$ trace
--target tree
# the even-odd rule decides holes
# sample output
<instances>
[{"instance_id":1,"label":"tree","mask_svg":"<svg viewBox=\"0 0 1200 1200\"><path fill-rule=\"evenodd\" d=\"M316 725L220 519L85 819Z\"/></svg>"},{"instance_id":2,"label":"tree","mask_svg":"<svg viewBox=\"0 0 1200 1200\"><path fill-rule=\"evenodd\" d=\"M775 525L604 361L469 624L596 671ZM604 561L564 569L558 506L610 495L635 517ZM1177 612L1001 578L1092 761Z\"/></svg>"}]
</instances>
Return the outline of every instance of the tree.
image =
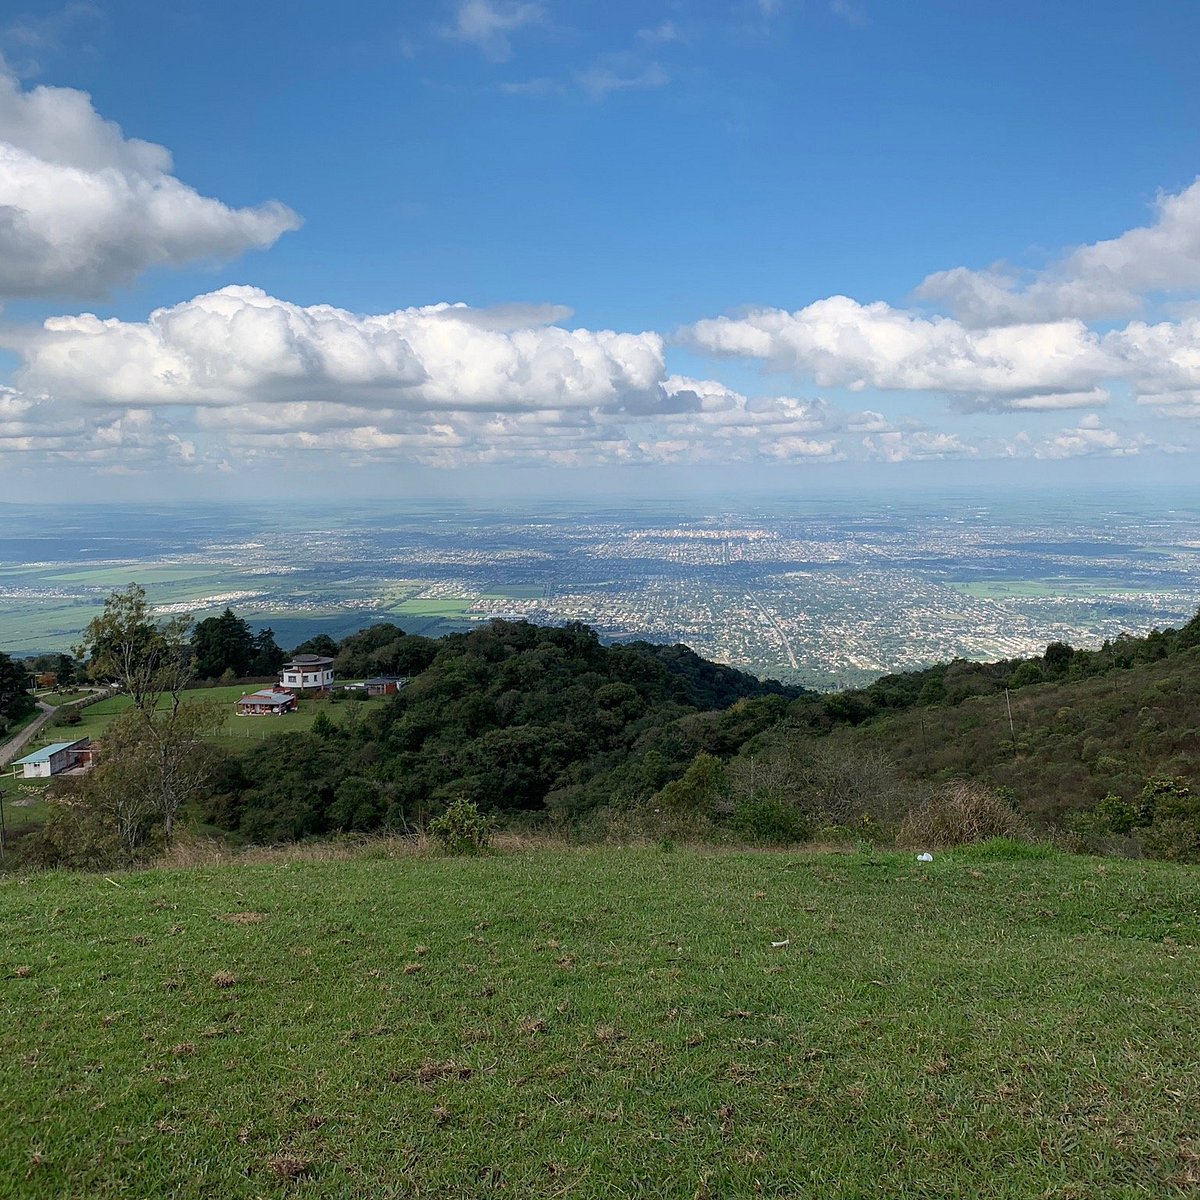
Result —
<instances>
[{"instance_id":1,"label":"tree","mask_svg":"<svg viewBox=\"0 0 1200 1200\"><path fill-rule=\"evenodd\" d=\"M225 709L219 702L206 701L178 706L168 715L158 717L143 713L140 752L144 765L141 778L131 782L146 789L153 798L156 811L162 816L165 844L170 845L178 815L185 805L200 798L205 791L213 772L215 757L207 740L219 730L225 718ZM105 753L110 752L109 734L106 730Z\"/></svg>"},{"instance_id":2,"label":"tree","mask_svg":"<svg viewBox=\"0 0 1200 1200\"><path fill-rule=\"evenodd\" d=\"M104 732L101 759L97 767L74 784L63 798L79 819L70 822L77 851L87 856L102 855L104 846L117 846L122 861L133 861L149 845L156 830L161 829L163 843L169 846L181 808L206 796L218 759L206 740L220 725L224 715L220 703L208 701L180 705L176 711L158 714L134 707L114 717Z\"/></svg>"},{"instance_id":3,"label":"tree","mask_svg":"<svg viewBox=\"0 0 1200 1200\"><path fill-rule=\"evenodd\" d=\"M35 700L27 690L28 676L26 668L0 651L0 728L4 728L8 722L17 720L31 712L35 706Z\"/></svg>"},{"instance_id":4,"label":"tree","mask_svg":"<svg viewBox=\"0 0 1200 1200\"><path fill-rule=\"evenodd\" d=\"M192 635L191 647L195 660L195 671L198 677L205 679L218 678L230 670L236 678L249 674L255 651L254 639L248 623L236 616L228 606L221 616L204 619L196 625Z\"/></svg>"},{"instance_id":5,"label":"tree","mask_svg":"<svg viewBox=\"0 0 1200 1200\"><path fill-rule=\"evenodd\" d=\"M132 697L135 709L153 711L163 694L170 696L172 711L178 708L180 693L192 675L190 644L187 634L191 624L190 616L176 616L163 621L154 621L144 588L131 582L125 589L114 591L105 601L103 613L88 624L74 653L88 663L88 671L93 679L114 684Z\"/></svg>"},{"instance_id":6,"label":"tree","mask_svg":"<svg viewBox=\"0 0 1200 1200\"><path fill-rule=\"evenodd\" d=\"M88 659L92 677L113 681L133 698L133 711L108 726L103 741L105 770L93 788L113 787L107 804L117 822L122 844L132 852L149 811L162 820L165 841L169 845L180 808L202 791L207 778L205 737L216 731L223 717L219 704L182 704L182 694L193 674L188 615L154 621L142 587L133 583L108 597L102 615L90 622L75 653Z\"/></svg>"},{"instance_id":7,"label":"tree","mask_svg":"<svg viewBox=\"0 0 1200 1200\"><path fill-rule=\"evenodd\" d=\"M1009 684L1013 689L1017 689L1034 684L1043 682L1045 678L1044 673L1035 660L1026 660L1020 664L1012 674L1009 680Z\"/></svg>"},{"instance_id":8,"label":"tree","mask_svg":"<svg viewBox=\"0 0 1200 1200\"><path fill-rule=\"evenodd\" d=\"M285 653L276 642L272 628L264 627L255 635L252 645L252 658L250 666L250 674L257 676L274 675L279 671L286 659Z\"/></svg>"},{"instance_id":9,"label":"tree","mask_svg":"<svg viewBox=\"0 0 1200 1200\"><path fill-rule=\"evenodd\" d=\"M78 668L74 659L69 655L60 653L56 657L56 664L54 670L57 680L58 687L62 690L69 689L78 679Z\"/></svg>"},{"instance_id":10,"label":"tree","mask_svg":"<svg viewBox=\"0 0 1200 1200\"><path fill-rule=\"evenodd\" d=\"M1182 649L1189 649L1200 644L1200 609L1180 630L1177 639L1177 648Z\"/></svg>"},{"instance_id":11,"label":"tree","mask_svg":"<svg viewBox=\"0 0 1200 1200\"><path fill-rule=\"evenodd\" d=\"M319 634L298 645L292 652L293 657L302 654L313 654L328 657L335 657L338 652L338 646L334 639L327 634Z\"/></svg>"},{"instance_id":12,"label":"tree","mask_svg":"<svg viewBox=\"0 0 1200 1200\"><path fill-rule=\"evenodd\" d=\"M1043 658L1047 670L1057 674L1063 672L1068 668L1075 653L1074 649L1067 643L1060 641L1056 641L1047 645Z\"/></svg>"}]
</instances>

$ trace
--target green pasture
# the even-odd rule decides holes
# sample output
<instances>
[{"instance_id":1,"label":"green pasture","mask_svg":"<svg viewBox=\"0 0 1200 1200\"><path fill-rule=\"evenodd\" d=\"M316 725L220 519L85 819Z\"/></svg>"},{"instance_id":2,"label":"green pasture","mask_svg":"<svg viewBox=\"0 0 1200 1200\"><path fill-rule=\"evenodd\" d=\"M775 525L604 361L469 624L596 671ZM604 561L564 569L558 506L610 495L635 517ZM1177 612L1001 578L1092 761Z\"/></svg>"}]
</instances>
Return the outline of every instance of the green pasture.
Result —
<instances>
[{"instance_id":1,"label":"green pasture","mask_svg":"<svg viewBox=\"0 0 1200 1200\"><path fill-rule=\"evenodd\" d=\"M340 638L376 622L393 620L410 632L434 636L468 627L480 618L469 612L477 597L421 598L416 594L429 586L427 580L329 580L303 574L268 576L247 573L235 566L222 564L131 564L100 564L90 567L0 567L0 576L14 586L64 590L74 595L0 599L0 651L23 653L33 651L66 651L79 642L84 626L101 611L104 594L135 581L145 588L151 605L189 605L197 620L220 613L227 604L203 605L198 602L207 596L246 591L264 593L252 600L230 601L232 608L255 626L272 625L285 645L295 644L322 630ZM502 606L506 599L540 595L540 585L516 585L481 597Z\"/></svg>"},{"instance_id":2,"label":"green pasture","mask_svg":"<svg viewBox=\"0 0 1200 1200\"><path fill-rule=\"evenodd\" d=\"M81 632L88 622L101 611L99 605L86 600L56 598L36 600L0 598L0 651L10 653L34 650L66 653L79 640Z\"/></svg>"},{"instance_id":3,"label":"green pasture","mask_svg":"<svg viewBox=\"0 0 1200 1200\"><path fill-rule=\"evenodd\" d=\"M183 583L210 582L223 586L232 586L245 578L238 568L217 563L199 564L164 563L147 563L131 560L126 563L76 567L61 571L52 569L43 572L40 578L58 585L77 584L98 588L122 588L135 581L149 591L163 586Z\"/></svg>"},{"instance_id":4,"label":"green pasture","mask_svg":"<svg viewBox=\"0 0 1200 1200\"><path fill-rule=\"evenodd\" d=\"M949 586L972 598L992 600L1008 600L1041 599L1051 597L1074 597L1079 598L1117 594L1127 591L1140 591L1140 588L1126 588L1109 583L1101 584L1089 580L1069 579L1050 580L998 580L950 582Z\"/></svg>"},{"instance_id":5,"label":"green pasture","mask_svg":"<svg viewBox=\"0 0 1200 1200\"><path fill-rule=\"evenodd\" d=\"M228 710L224 722L213 738L213 742L235 752L276 733L307 732L323 710L336 725L388 702L382 697L365 700L345 700L335 703L322 699L299 699L297 711L279 716L239 716L235 710L237 699L258 689L253 685L237 685L192 688L182 693L183 703L217 702ZM102 739L106 727L116 715L128 709L133 701L126 695L119 695L101 701L80 710L80 724L62 725L52 719L30 746L29 751L53 742L85 738ZM163 712L169 707L170 698L160 697L158 708Z\"/></svg>"},{"instance_id":6,"label":"green pasture","mask_svg":"<svg viewBox=\"0 0 1200 1200\"><path fill-rule=\"evenodd\" d=\"M399 855L342 861L281 857L251 864L94 876L53 873L0 883L0 1090L0 1194L34 1200L64 1197L609 1198L869 1197L1075 1200L1194 1197L1200 1184L1200 1054L1194 1033L1200 959L1197 870L1163 864L1077 859L1002 844L916 863L910 854L791 855L619 849L530 851L464 859Z\"/></svg>"},{"instance_id":7,"label":"green pasture","mask_svg":"<svg viewBox=\"0 0 1200 1200\"><path fill-rule=\"evenodd\" d=\"M391 607L390 612L397 615L413 614L419 616L452 617L466 619L468 611L477 601L472 597L456 597L454 598L416 598L399 602Z\"/></svg>"},{"instance_id":8,"label":"green pasture","mask_svg":"<svg viewBox=\"0 0 1200 1200\"><path fill-rule=\"evenodd\" d=\"M48 781L28 780L5 773L0 778L0 800L3 804L5 831L9 837L29 826L40 824L46 819L48 809L43 800L43 794Z\"/></svg>"},{"instance_id":9,"label":"green pasture","mask_svg":"<svg viewBox=\"0 0 1200 1200\"><path fill-rule=\"evenodd\" d=\"M468 629L481 618L476 614L472 614L468 611L477 601L472 597L456 597L452 598L415 598L394 604L378 620L391 620L401 626L407 633L432 637L442 636L447 633Z\"/></svg>"},{"instance_id":10,"label":"green pasture","mask_svg":"<svg viewBox=\"0 0 1200 1200\"><path fill-rule=\"evenodd\" d=\"M64 691L46 690L39 690L35 694L38 699L48 704L58 707L74 704L78 701L83 700L93 693L89 690L77 689L69 689Z\"/></svg>"}]
</instances>

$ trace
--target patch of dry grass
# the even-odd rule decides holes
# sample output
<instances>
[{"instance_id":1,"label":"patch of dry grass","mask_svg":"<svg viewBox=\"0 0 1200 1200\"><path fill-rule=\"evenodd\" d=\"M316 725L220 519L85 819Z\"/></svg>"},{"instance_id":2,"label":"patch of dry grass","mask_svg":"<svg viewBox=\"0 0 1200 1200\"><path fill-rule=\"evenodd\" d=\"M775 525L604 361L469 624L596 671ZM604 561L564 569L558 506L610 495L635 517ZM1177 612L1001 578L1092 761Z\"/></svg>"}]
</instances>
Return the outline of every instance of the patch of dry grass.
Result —
<instances>
[{"instance_id":1,"label":"patch of dry grass","mask_svg":"<svg viewBox=\"0 0 1200 1200\"><path fill-rule=\"evenodd\" d=\"M904 818L897 835L897 845L925 849L940 849L984 842L994 838L1007 838L1016 841L1030 840L1032 834L1027 821L1013 806L985 786L974 782L956 781L941 788L923 804L913 810Z\"/></svg>"}]
</instances>

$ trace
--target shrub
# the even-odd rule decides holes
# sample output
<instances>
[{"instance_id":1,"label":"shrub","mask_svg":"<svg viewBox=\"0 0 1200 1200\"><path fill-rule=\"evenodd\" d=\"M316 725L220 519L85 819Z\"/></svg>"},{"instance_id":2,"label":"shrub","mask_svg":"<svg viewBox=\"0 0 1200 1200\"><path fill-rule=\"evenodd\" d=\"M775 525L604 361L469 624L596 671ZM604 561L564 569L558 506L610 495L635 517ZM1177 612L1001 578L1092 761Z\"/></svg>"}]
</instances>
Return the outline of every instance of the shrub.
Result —
<instances>
[{"instance_id":1,"label":"shrub","mask_svg":"<svg viewBox=\"0 0 1200 1200\"><path fill-rule=\"evenodd\" d=\"M1106 825L1109 832L1121 836L1127 835L1135 825L1140 824L1140 814L1138 806L1128 803L1120 796L1110 793L1098 802L1094 811L1097 818Z\"/></svg>"},{"instance_id":2,"label":"shrub","mask_svg":"<svg viewBox=\"0 0 1200 1200\"><path fill-rule=\"evenodd\" d=\"M1155 777L1146 781L1139 796L1137 824L1149 824L1160 817L1189 817L1195 814L1200 815L1200 802L1191 796L1190 788L1186 780L1176 777Z\"/></svg>"},{"instance_id":3,"label":"shrub","mask_svg":"<svg viewBox=\"0 0 1200 1200\"><path fill-rule=\"evenodd\" d=\"M1159 817L1140 835L1144 851L1148 857L1176 862L1193 863L1200 862L1200 819L1177 816Z\"/></svg>"},{"instance_id":4,"label":"shrub","mask_svg":"<svg viewBox=\"0 0 1200 1200\"><path fill-rule=\"evenodd\" d=\"M1143 819L1149 818L1149 827L1139 831L1144 850L1149 857L1189 863L1200 862L1200 796L1192 793L1186 780L1175 777L1157 777L1147 782L1140 796L1140 811Z\"/></svg>"},{"instance_id":5,"label":"shrub","mask_svg":"<svg viewBox=\"0 0 1200 1200\"><path fill-rule=\"evenodd\" d=\"M1144 852L1141 841L1130 833L1116 833L1108 818L1098 808L1068 814L1056 840L1061 847L1071 853L1133 858L1141 858Z\"/></svg>"},{"instance_id":6,"label":"shrub","mask_svg":"<svg viewBox=\"0 0 1200 1200\"><path fill-rule=\"evenodd\" d=\"M20 862L23 867L44 869L59 868L99 871L130 865L134 858L122 844L112 823L97 808L75 801L60 802L48 801L48 817L43 824L21 841L20 848Z\"/></svg>"},{"instance_id":7,"label":"shrub","mask_svg":"<svg viewBox=\"0 0 1200 1200\"><path fill-rule=\"evenodd\" d=\"M479 810L474 802L462 799L453 802L444 814L430 822L429 831L439 842L448 854L477 854L488 846L491 835L491 823Z\"/></svg>"},{"instance_id":8,"label":"shrub","mask_svg":"<svg viewBox=\"0 0 1200 1200\"><path fill-rule=\"evenodd\" d=\"M901 845L926 848L965 845L986 841L993 838L1029 839L1030 832L1024 819L1008 802L986 787L973 782L957 781L949 784L937 792L925 803L911 811L902 822L897 839Z\"/></svg>"},{"instance_id":9,"label":"shrub","mask_svg":"<svg viewBox=\"0 0 1200 1200\"><path fill-rule=\"evenodd\" d=\"M811 822L808 816L794 804L768 796L757 796L738 802L735 807L731 824L734 832L740 837L748 841L772 845L782 845L806 840L811 832Z\"/></svg>"},{"instance_id":10,"label":"shrub","mask_svg":"<svg viewBox=\"0 0 1200 1200\"><path fill-rule=\"evenodd\" d=\"M725 802L729 791L729 785L724 765L715 757L702 751L697 755L681 778L667 783L654 798L654 803L660 808L669 812L709 815L721 808Z\"/></svg>"}]
</instances>

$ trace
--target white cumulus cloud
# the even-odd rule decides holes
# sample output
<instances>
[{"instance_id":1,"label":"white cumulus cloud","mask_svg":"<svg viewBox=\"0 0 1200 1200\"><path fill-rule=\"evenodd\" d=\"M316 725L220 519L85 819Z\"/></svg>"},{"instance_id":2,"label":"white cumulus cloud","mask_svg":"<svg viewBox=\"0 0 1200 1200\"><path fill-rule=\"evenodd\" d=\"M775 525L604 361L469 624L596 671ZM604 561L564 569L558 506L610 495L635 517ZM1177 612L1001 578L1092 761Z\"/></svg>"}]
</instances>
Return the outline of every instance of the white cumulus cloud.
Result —
<instances>
[{"instance_id":1,"label":"white cumulus cloud","mask_svg":"<svg viewBox=\"0 0 1200 1200\"><path fill-rule=\"evenodd\" d=\"M6 469L34 459L73 463L98 469L126 471L160 465L165 461L184 467L198 465L196 444L174 431L158 414L146 409L115 409L85 412L56 402L45 396L33 396L0 385L0 461Z\"/></svg>"},{"instance_id":2,"label":"white cumulus cloud","mask_svg":"<svg viewBox=\"0 0 1200 1200\"><path fill-rule=\"evenodd\" d=\"M496 61L505 61L512 56L512 49L509 35L521 27L539 22L544 18L544 11L539 4L524 2L505 3L500 0L459 0L454 9L452 24L443 30L446 36L475 45L486 57Z\"/></svg>"},{"instance_id":3,"label":"white cumulus cloud","mask_svg":"<svg viewBox=\"0 0 1200 1200\"><path fill-rule=\"evenodd\" d=\"M1130 381L1138 395L1165 395L1200 391L1200 316L1192 315L1178 322L1164 322L1153 324L1137 321L1106 335L1105 342L1110 352L1120 361L1123 373Z\"/></svg>"},{"instance_id":4,"label":"white cumulus cloud","mask_svg":"<svg viewBox=\"0 0 1200 1200\"><path fill-rule=\"evenodd\" d=\"M1125 434L1105 426L1098 414L1088 414L1073 428L1063 430L1058 434L1031 445L1032 453L1035 458L1052 459L1099 456L1122 457L1139 454L1142 450L1153 447L1153 442L1143 433Z\"/></svg>"},{"instance_id":5,"label":"white cumulus cloud","mask_svg":"<svg viewBox=\"0 0 1200 1200\"><path fill-rule=\"evenodd\" d=\"M1181 192L1158 196L1154 221L1111 238L1075 248L1043 271L1025 274L1002 266L976 271L961 266L929 275L916 291L919 297L946 305L962 322L977 326L1109 317L1139 311L1146 296L1200 288L1200 183L1199 179Z\"/></svg>"},{"instance_id":6,"label":"white cumulus cloud","mask_svg":"<svg viewBox=\"0 0 1200 1200\"><path fill-rule=\"evenodd\" d=\"M266 401L343 403L372 408L517 411L551 408L655 409L663 403L664 346L659 334L564 329L553 325L511 325L519 310L476 310L448 303L363 317L328 305L301 307L249 287L228 287L152 313L146 322L129 322L86 315L53 318L18 344L26 360L18 375L20 388L74 402L133 405L232 405ZM523 315L556 316L562 309L529 309Z\"/></svg>"},{"instance_id":7,"label":"white cumulus cloud","mask_svg":"<svg viewBox=\"0 0 1200 1200\"><path fill-rule=\"evenodd\" d=\"M99 116L86 93L70 88L39 86L27 92L0 60L0 298L61 294L96 295L129 281L148 268L161 265L179 266L198 259L230 259L250 249L269 247L284 233L299 226L299 217L284 205L273 201L257 207L236 209L202 195L173 176L170 152L161 146L125 137L118 125Z\"/></svg>"},{"instance_id":8,"label":"white cumulus cloud","mask_svg":"<svg viewBox=\"0 0 1200 1200\"><path fill-rule=\"evenodd\" d=\"M936 392L970 400L1010 405L1023 400L1025 407L1059 407L1056 396L1092 391L1113 366L1097 335L1079 320L975 331L947 317L927 317L878 302L864 305L844 296L833 296L794 312L763 308L738 317L721 317L699 321L683 333L696 348L718 355L759 359L774 367L810 376L821 386Z\"/></svg>"}]
</instances>

